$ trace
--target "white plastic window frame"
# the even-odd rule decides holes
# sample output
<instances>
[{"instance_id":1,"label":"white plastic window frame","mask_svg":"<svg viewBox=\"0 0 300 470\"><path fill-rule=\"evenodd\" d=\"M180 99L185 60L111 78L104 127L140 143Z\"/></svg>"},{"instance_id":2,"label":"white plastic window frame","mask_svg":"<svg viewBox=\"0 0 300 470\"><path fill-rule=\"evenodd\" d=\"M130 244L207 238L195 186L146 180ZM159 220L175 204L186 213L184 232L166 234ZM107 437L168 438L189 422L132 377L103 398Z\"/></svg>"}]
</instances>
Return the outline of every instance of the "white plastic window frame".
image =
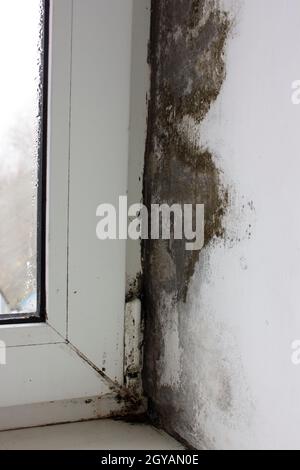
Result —
<instances>
[{"instance_id":1,"label":"white plastic window frame","mask_svg":"<svg viewBox=\"0 0 300 470\"><path fill-rule=\"evenodd\" d=\"M126 241L115 241L102 245L96 237L96 206L102 202L116 203L120 195L125 195L127 191L130 104L132 0L52 0L50 18L49 107L48 137L47 260L47 323L0 326L0 338L7 346L7 364L1 367L0 414L16 406L106 395L116 386L123 385L123 363ZM28 420L25 425L35 424Z\"/></svg>"}]
</instances>

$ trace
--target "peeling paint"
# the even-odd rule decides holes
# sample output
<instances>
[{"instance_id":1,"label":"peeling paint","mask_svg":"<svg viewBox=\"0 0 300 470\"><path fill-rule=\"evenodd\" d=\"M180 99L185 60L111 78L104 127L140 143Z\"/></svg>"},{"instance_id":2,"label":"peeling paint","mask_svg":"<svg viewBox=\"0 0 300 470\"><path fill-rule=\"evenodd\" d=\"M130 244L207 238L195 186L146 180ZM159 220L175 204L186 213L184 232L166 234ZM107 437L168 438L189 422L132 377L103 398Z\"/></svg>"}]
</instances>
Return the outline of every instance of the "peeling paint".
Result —
<instances>
[{"instance_id":1,"label":"peeling paint","mask_svg":"<svg viewBox=\"0 0 300 470\"><path fill-rule=\"evenodd\" d=\"M140 300L136 299L127 303L125 308L124 357L124 377L125 387L129 389L134 396L142 396L142 383L143 353L143 324L141 314L141 304Z\"/></svg>"}]
</instances>

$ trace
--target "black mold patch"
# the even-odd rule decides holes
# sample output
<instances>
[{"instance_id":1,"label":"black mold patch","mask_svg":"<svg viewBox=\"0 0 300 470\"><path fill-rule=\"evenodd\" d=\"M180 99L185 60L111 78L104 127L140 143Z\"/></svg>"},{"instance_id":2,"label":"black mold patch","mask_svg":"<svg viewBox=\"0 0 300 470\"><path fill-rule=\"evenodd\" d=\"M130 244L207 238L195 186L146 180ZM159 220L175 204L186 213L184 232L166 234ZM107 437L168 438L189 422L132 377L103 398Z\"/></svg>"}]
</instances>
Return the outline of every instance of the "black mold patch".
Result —
<instances>
[{"instance_id":1,"label":"black mold patch","mask_svg":"<svg viewBox=\"0 0 300 470\"><path fill-rule=\"evenodd\" d=\"M138 273L134 279L130 282L126 296L126 303L133 301L135 299L139 299L141 296L142 277L142 273Z\"/></svg>"},{"instance_id":2,"label":"black mold patch","mask_svg":"<svg viewBox=\"0 0 300 470\"><path fill-rule=\"evenodd\" d=\"M224 49L230 28L229 17L218 8L216 2L208 0L152 0L152 22L150 58L152 70L152 82L144 179L144 200L149 210L152 203L167 204L205 204L205 246L225 236L223 221L228 205L229 197L228 190L221 184L221 174L210 151L200 146L197 138L185 126L186 121L198 124L205 118L213 102L217 99L225 78ZM161 385L159 365L164 351L164 339L162 335L162 325L165 319L172 320L178 304L185 305L188 290L199 256L198 251L186 251L185 240L149 240L143 245L144 307L146 319L145 374L145 388L153 402L158 404L159 413L169 431L173 431L167 422L182 414L184 409L193 405L184 403L182 390L177 391ZM227 382L224 386L224 394L220 391L219 402L221 407L228 409L232 400L228 397L229 387ZM165 295L172 299L171 304L165 305ZM189 436L193 431L187 429L181 435Z\"/></svg>"},{"instance_id":3,"label":"black mold patch","mask_svg":"<svg viewBox=\"0 0 300 470\"><path fill-rule=\"evenodd\" d=\"M144 180L145 201L148 207L153 203L205 204L205 245L209 244L213 239L224 236L223 218L228 204L228 191L221 185L220 170L216 167L213 155L206 149L201 149L188 133L182 130L183 118L188 117L198 124L205 117L219 93L225 77L224 48L230 25L227 15L203 0L154 0L153 5L151 62L152 66L152 88L149 118L149 127ZM185 240L172 242L152 241L144 244L146 282L149 287L149 279L154 283L153 288L163 289L168 292L176 291L177 300L186 300L188 285L199 257L199 251L189 252L185 250ZM168 253L167 267L165 252Z\"/></svg>"}]
</instances>

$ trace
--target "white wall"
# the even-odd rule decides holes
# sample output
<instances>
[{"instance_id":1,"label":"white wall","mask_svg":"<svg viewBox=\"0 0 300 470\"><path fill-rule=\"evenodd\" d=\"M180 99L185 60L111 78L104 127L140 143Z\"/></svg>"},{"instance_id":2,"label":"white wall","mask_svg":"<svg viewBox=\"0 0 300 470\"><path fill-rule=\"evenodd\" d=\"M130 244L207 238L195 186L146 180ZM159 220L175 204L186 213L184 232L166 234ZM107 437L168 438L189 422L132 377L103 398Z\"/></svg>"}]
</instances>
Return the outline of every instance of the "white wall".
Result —
<instances>
[{"instance_id":1,"label":"white wall","mask_svg":"<svg viewBox=\"0 0 300 470\"><path fill-rule=\"evenodd\" d=\"M189 318L186 326L186 350L181 350L181 367L188 368L197 392L194 393L192 432L199 445L218 449L247 448L300 448L299 424L300 420L300 369L291 363L291 343L300 337L300 214L298 208L300 197L299 173L300 169L300 107L291 104L291 83L300 77L300 2L296 0L227 0L222 3L234 18L234 26L227 45L226 65L227 77L222 90L200 130L201 144L207 144L217 159L217 164L223 171L224 183L230 187L231 205L226 221L227 233L226 241L205 250L202 254L189 290L188 299Z\"/></svg>"}]
</instances>

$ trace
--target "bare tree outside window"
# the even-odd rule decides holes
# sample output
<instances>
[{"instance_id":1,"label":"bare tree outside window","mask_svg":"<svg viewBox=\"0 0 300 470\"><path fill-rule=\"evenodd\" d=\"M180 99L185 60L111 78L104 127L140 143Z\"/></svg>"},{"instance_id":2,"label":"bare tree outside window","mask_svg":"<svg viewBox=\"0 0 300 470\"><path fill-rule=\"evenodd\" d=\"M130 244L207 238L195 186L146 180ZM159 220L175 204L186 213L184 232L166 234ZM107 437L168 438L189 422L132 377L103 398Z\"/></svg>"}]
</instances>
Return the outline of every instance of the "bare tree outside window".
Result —
<instances>
[{"instance_id":1,"label":"bare tree outside window","mask_svg":"<svg viewBox=\"0 0 300 470\"><path fill-rule=\"evenodd\" d=\"M44 2L40 0L0 0L0 314L19 313L35 313L37 308L37 236L38 172L41 128L42 56Z\"/></svg>"}]
</instances>

